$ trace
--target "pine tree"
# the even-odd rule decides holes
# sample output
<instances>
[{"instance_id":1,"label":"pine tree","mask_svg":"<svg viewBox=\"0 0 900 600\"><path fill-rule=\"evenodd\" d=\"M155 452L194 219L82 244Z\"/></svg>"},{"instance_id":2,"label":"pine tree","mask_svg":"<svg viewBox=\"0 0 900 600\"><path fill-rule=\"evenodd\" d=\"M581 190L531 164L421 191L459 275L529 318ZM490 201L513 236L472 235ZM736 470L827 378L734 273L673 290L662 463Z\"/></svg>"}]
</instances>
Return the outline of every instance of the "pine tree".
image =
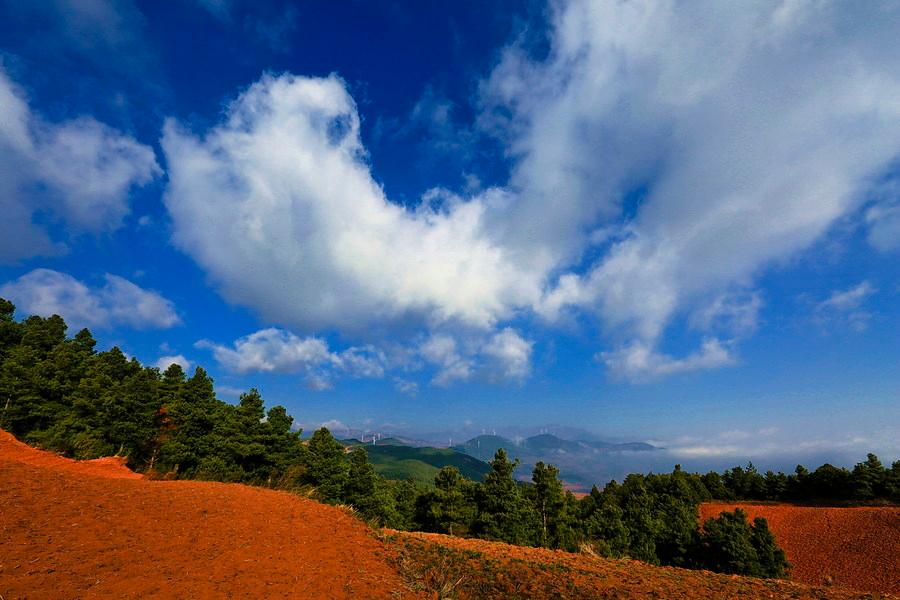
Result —
<instances>
[{"instance_id":1,"label":"pine tree","mask_svg":"<svg viewBox=\"0 0 900 600\"><path fill-rule=\"evenodd\" d=\"M174 426L171 437L163 446L160 453L163 463L183 476L192 477L197 473L203 460L212 456L217 445L212 435L215 426L219 404L215 396L213 382L202 367L197 367L193 376L182 384L179 396L168 409ZM208 476L224 467L219 461L206 464Z\"/></svg>"},{"instance_id":2,"label":"pine tree","mask_svg":"<svg viewBox=\"0 0 900 600\"><path fill-rule=\"evenodd\" d=\"M348 479L349 466L346 460L343 446L335 439L327 428L323 427L315 432L309 441L308 446L309 455L307 476L310 483L316 487L318 497L327 503L339 503L343 498L344 487Z\"/></svg>"},{"instance_id":3,"label":"pine tree","mask_svg":"<svg viewBox=\"0 0 900 600\"><path fill-rule=\"evenodd\" d=\"M569 527L565 520L566 497L562 484L558 478L559 471L557 467L538 461L533 469L532 480L534 484L530 491L531 500L540 522L540 532L538 544L543 547L560 547L564 532Z\"/></svg>"},{"instance_id":4,"label":"pine tree","mask_svg":"<svg viewBox=\"0 0 900 600\"><path fill-rule=\"evenodd\" d=\"M435 489L424 497L426 509L422 518L423 524L427 530L454 535L465 535L468 531L475 514L475 506L469 499L470 495L465 488L468 482L464 479L457 468L452 466L445 466L439 471L434 480Z\"/></svg>"},{"instance_id":5,"label":"pine tree","mask_svg":"<svg viewBox=\"0 0 900 600\"><path fill-rule=\"evenodd\" d=\"M626 477L617 494L618 502L623 511L622 520L629 533L629 545L628 556L655 564L659 562L656 550L656 542L662 528L654 497L649 490L642 475L632 474Z\"/></svg>"},{"instance_id":6,"label":"pine tree","mask_svg":"<svg viewBox=\"0 0 900 600\"><path fill-rule=\"evenodd\" d=\"M478 497L478 514L475 525L476 532L483 537L505 541L509 543L524 545L531 543L534 537L535 525L534 515L529 505L522 495L518 485L513 477L514 470L519 463L518 459L510 461L504 449L500 448L496 452L493 460L489 463L491 468L479 490Z\"/></svg>"},{"instance_id":7,"label":"pine tree","mask_svg":"<svg viewBox=\"0 0 900 600\"><path fill-rule=\"evenodd\" d=\"M349 453L349 471L347 480L344 487L344 502L354 507L367 519L377 519L379 523L384 524L396 522L397 518L394 498L387 484L378 476L369 460L367 451L361 447L356 447Z\"/></svg>"},{"instance_id":8,"label":"pine tree","mask_svg":"<svg viewBox=\"0 0 900 600\"><path fill-rule=\"evenodd\" d=\"M756 551L759 567L758 576L769 578L780 578L785 577L790 566L786 559L785 553L777 544L774 536L769 529L765 518L757 517L752 524L751 543Z\"/></svg>"},{"instance_id":9,"label":"pine tree","mask_svg":"<svg viewBox=\"0 0 900 600\"><path fill-rule=\"evenodd\" d=\"M233 412L233 422L230 427L231 433L227 434L234 462L239 465L249 481L255 483L261 483L268 480L271 472L271 466L268 461L268 449L266 444L268 440L268 428L262 423L265 417L264 404L263 400L257 389L253 388L248 392L241 394L238 405Z\"/></svg>"},{"instance_id":10,"label":"pine tree","mask_svg":"<svg viewBox=\"0 0 900 600\"><path fill-rule=\"evenodd\" d=\"M865 462L859 463L853 469L852 475L854 494L857 499L864 500L869 500L886 495L886 486L885 486L887 473L882 464L875 454L869 453Z\"/></svg>"},{"instance_id":11,"label":"pine tree","mask_svg":"<svg viewBox=\"0 0 900 600\"><path fill-rule=\"evenodd\" d=\"M585 535L590 542L595 551L604 556L611 557L627 556L631 542L629 529L625 525L623 520L624 512L617 502L616 497L618 487L613 480L601 493L595 485L588 496L583 499L581 517Z\"/></svg>"},{"instance_id":12,"label":"pine tree","mask_svg":"<svg viewBox=\"0 0 900 600\"><path fill-rule=\"evenodd\" d=\"M752 530L746 519L746 514L739 508L732 512L724 512L715 518L708 519L704 522L700 540L698 561L701 567L721 573L752 575L758 575L761 571L758 556L752 540Z\"/></svg>"},{"instance_id":13,"label":"pine tree","mask_svg":"<svg viewBox=\"0 0 900 600\"><path fill-rule=\"evenodd\" d=\"M349 462L348 477L344 489L344 498L347 503L361 509L369 506L374 494L377 476L373 466L369 463L367 451L361 447L356 447L349 453Z\"/></svg>"}]
</instances>

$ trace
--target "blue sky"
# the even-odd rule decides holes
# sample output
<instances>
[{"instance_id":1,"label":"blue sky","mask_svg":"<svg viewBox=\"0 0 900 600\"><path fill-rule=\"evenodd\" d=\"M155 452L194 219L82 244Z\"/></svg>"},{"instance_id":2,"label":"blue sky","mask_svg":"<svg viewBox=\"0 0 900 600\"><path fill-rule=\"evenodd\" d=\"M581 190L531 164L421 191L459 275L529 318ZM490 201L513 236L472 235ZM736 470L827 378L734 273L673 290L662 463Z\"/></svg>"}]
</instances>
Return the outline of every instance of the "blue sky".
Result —
<instances>
[{"instance_id":1,"label":"blue sky","mask_svg":"<svg viewBox=\"0 0 900 600\"><path fill-rule=\"evenodd\" d=\"M900 458L900 18L896 4L713 3L591 2L454 3L59 0L55 2L0 2L0 288L25 314L58 314L147 363L204 365L225 400L254 385L269 403L283 403L307 428L327 421L361 429L468 433L552 424L580 427L610 439L652 439L687 459L766 460L815 454L844 463L874 449L887 458Z\"/></svg>"}]
</instances>

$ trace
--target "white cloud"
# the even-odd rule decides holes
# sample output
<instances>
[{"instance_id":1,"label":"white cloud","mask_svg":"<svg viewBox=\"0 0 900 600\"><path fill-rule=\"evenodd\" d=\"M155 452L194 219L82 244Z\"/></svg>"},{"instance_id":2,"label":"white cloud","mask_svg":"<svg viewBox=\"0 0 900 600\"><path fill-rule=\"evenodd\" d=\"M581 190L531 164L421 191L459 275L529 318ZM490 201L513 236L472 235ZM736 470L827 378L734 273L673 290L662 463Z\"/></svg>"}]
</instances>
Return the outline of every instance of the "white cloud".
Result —
<instances>
[{"instance_id":1,"label":"white cloud","mask_svg":"<svg viewBox=\"0 0 900 600\"><path fill-rule=\"evenodd\" d=\"M862 459L867 452L876 452L881 455L894 456L898 451L896 428L885 428L862 435L854 433L837 433L824 437L798 438L797 431L790 431L776 436L778 428L768 428L753 434L740 431L726 432L707 440L691 439L675 440L670 443L659 442L671 456L685 458L720 458L732 457L740 460L785 457L795 461L802 455L819 455L827 453L838 459L850 461Z\"/></svg>"},{"instance_id":2,"label":"white cloud","mask_svg":"<svg viewBox=\"0 0 900 600\"><path fill-rule=\"evenodd\" d=\"M5 216L0 223L0 262L13 262L30 256L55 254L64 251L64 246L53 241L43 227L34 222L36 213L48 212L52 219L63 221L73 231L99 232L115 229L129 211L128 193L133 186L144 185L160 173L153 150L130 137L89 117L84 117L60 123L49 123L31 111L21 90L14 85L0 64L0 155L0 208Z\"/></svg>"},{"instance_id":3,"label":"white cloud","mask_svg":"<svg viewBox=\"0 0 900 600\"><path fill-rule=\"evenodd\" d=\"M510 328L488 335L473 331L468 335L433 334L413 346L390 345L387 350L372 345L348 347L342 350L332 350L324 339L313 337L302 337L280 328L267 328L237 339L229 346L201 339L194 346L211 350L217 362L230 372L242 374L261 372L303 375L306 386L314 391L332 389L335 380L341 377L380 379L391 373L420 371L427 365L433 368L432 384L442 386L476 377L490 382L521 381L531 374L530 364L533 342L525 339L516 331ZM418 384L404 377L392 375L393 386L402 393L413 396L418 392Z\"/></svg>"},{"instance_id":4,"label":"white cloud","mask_svg":"<svg viewBox=\"0 0 900 600\"><path fill-rule=\"evenodd\" d=\"M524 380L531 374L531 358L533 342L525 339L517 332L511 328L507 327L492 337L482 351L483 355L489 359L488 369L490 374L488 378L498 380Z\"/></svg>"},{"instance_id":5,"label":"white cloud","mask_svg":"<svg viewBox=\"0 0 900 600\"><path fill-rule=\"evenodd\" d=\"M884 252L892 251L900 249L900 201L885 201L870 208L866 214L866 220L869 227L868 240L877 249Z\"/></svg>"},{"instance_id":6,"label":"white cloud","mask_svg":"<svg viewBox=\"0 0 900 600\"><path fill-rule=\"evenodd\" d=\"M440 386L446 386L457 381L466 381L474 377L478 377L487 381L497 383L504 381L522 381L530 375L533 342L525 339L514 329L507 327L499 332L486 336L473 333L454 336L445 333L433 334L419 346L419 352L424 360L437 368L431 383Z\"/></svg>"},{"instance_id":7,"label":"white cloud","mask_svg":"<svg viewBox=\"0 0 900 600\"><path fill-rule=\"evenodd\" d=\"M177 364L186 372L188 372L193 363L182 355L178 354L176 355L163 356L158 359L154 365L161 371L164 371L173 364Z\"/></svg>"},{"instance_id":8,"label":"white cloud","mask_svg":"<svg viewBox=\"0 0 900 600\"><path fill-rule=\"evenodd\" d=\"M291 332L276 328L267 328L239 338L230 347L205 340L198 341L194 346L211 350L217 362L229 371L242 374L263 372L280 373L303 373L307 387L317 391L331 389L334 376L343 375L358 378L383 378L389 360L385 353L371 346L351 347L339 352L332 352L325 340L315 337L301 337Z\"/></svg>"},{"instance_id":9,"label":"white cloud","mask_svg":"<svg viewBox=\"0 0 900 600\"><path fill-rule=\"evenodd\" d=\"M115 86L120 87L124 80L135 79L145 86L152 88L159 72L156 55L143 36L147 22L133 0L53 0L45 2L17 2L14 10L4 11L12 26L29 31L31 44L41 46L43 59L51 64L71 65L74 57L82 64L88 60L92 69L80 69L78 74L81 81L96 77L98 71L112 72L116 77Z\"/></svg>"},{"instance_id":10,"label":"white cloud","mask_svg":"<svg viewBox=\"0 0 900 600\"><path fill-rule=\"evenodd\" d=\"M333 354L333 360L337 368L355 377L372 378L380 378L384 376L388 359L383 352L371 346L364 347L351 347L339 353Z\"/></svg>"},{"instance_id":11,"label":"white cloud","mask_svg":"<svg viewBox=\"0 0 900 600\"><path fill-rule=\"evenodd\" d=\"M216 384L215 387L216 394L220 397L224 397L230 399L231 402L239 400L240 396L249 390L240 387Z\"/></svg>"},{"instance_id":12,"label":"white cloud","mask_svg":"<svg viewBox=\"0 0 900 600\"><path fill-rule=\"evenodd\" d=\"M692 326L703 331L723 331L736 336L745 336L751 334L757 329L762 300L759 292L731 292L718 295L708 305L702 306L691 315L690 321Z\"/></svg>"},{"instance_id":13,"label":"white cloud","mask_svg":"<svg viewBox=\"0 0 900 600\"><path fill-rule=\"evenodd\" d=\"M47 316L58 314L64 318L71 328L91 327L103 329L119 326L126 326L138 329L155 328L168 328L182 323L173 303L154 291L144 289L121 277L109 274L104 275L106 283L101 287L91 287L67 274L47 269L36 269L0 287L0 296L11 300L22 314Z\"/></svg>"},{"instance_id":14,"label":"white cloud","mask_svg":"<svg viewBox=\"0 0 900 600\"><path fill-rule=\"evenodd\" d=\"M228 370L243 374L257 372L277 372L286 373L297 372L311 367L315 367L332 360L332 356L325 341L315 337L301 338L289 332L274 328L268 328L253 333L236 340L231 348L204 340L197 342L196 347L211 349L215 359Z\"/></svg>"},{"instance_id":15,"label":"white cloud","mask_svg":"<svg viewBox=\"0 0 900 600\"><path fill-rule=\"evenodd\" d=\"M733 286L746 286L761 269L787 259L825 234L836 220L856 209L870 177L880 175L900 149L900 43L896 6L884 3L804 5L795 12L765 1L747 4L647 2L605 3L575 1L555 5L549 59L534 63L521 48L510 48L484 88L488 122L499 122L520 162L510 184L519 191L517 211L507 216L509 234L502 243L551 262L581 255L588 232L607 223L620 223L621 232L585 276L564 274L538 308L550 318L567 306L597 311L607 331L623 348L611 366L654 371L723 364L724 352L707 349L683 360L663 360L653 351L675 314L703 305ZM631 218L622 223L624 193L648 181L650 185Z\"/></svg>"},{"instance_id":16,"label":"white cloud","mask_svg":"<svg viewBox=\"0 0 900 600\"><path fill-rule=\"evenodd\" d=\"M399 377L395 377L393 380L395 389L402 394L412 397L416 396L418 392L418 383Z\"/></svg>"},{"instance_id":17,"label":"white cloud","mask_svg":"<svg viewBox=\"0 0 900 600\"><path fill-rule=\"evenodd\" d=\"M698 350L683 358L675 358L658 352L651 347L638 341L614 351L600 353L598 357L615 375L633 381L644 381L685 372L718 368L734 364L736 360L729 348L716 338L707 338Z\"/></svg>"},{"instance_id":18,"label":"white cloud","mask_svg":"<svg viewBox=\"0 0 900 600\"><path fill-rule=\"evenodd\" d=\"M332 434L336 436L340 434L348 433L350 428L346 424L339 420L335 419L331 419L320 424L319 427L324 427L328 429Z\"/></svg>"},{"instance_id":19,"label":"white cloud","mask_svg":"<svg viewBox=\"0 0 900 600\"><path fill-rule=\"evenodd\" d=\"M518 269L484 232L484 213L506 198L496 189L468 202L459 202L436 209L424 206L413 212L389 201L368 170L359 136L359 115L341 80L334 76L323 79L266 75L231 104L227 120L199 139L169 120L162 141L169 167L169 183L164 199L173 220L175 243L192 256L208 271L228 300L254 306L269 320L312 329L335 326L358 331L367 325L411 316L433 323L455 320L487 328L538 291L538 280Z\"/></svg>"},{"instance_id":20,"label":"white cloud","mask_svg":"<svg viewBox=\"0 0 900 600\"><path fill-rule=\"evenodd\" d=\"M196 3L201 7L209 12L213 16L223 21L228 22L231 18L231 12L233 8L232 4L233 4L232 0L196 0Z\"/></svg>"},{"instance_id":21,"label":"white cloud","mask_svg":"<svg viewBox=\"0 0 900 600\"><path fill-rule=\"evenodd\" d=\"M829 298L821 302L817 307L821 310L834 310L842 312L851 311L859 308L865 300L877 291L869 281L864 281L859 284L846 290L837 290L832 293Z\"/></svg>"},{"instance_id":22,"label":"white cloud","mask_svg":"<svg viewBox=\"0 0 900 600\"><path fill-rule=\"evenodd\" d=\"M862 331L867 328L873 314L864 307L867 300L878 291L869 281L864 281L846 290L836 290L826 299L815 305L813 319L820 327L829 328L839 324L846 325L856 331Z\"/></svg>"},{"instance_id":23,"label":"white cloud","mask_svg":"<svg viewBox=\"0 0 900 600\"><path fill-rule=\"evenodd\" d=\"M824 236L835 222L859 209L864 193L900 150L900 39L896 7L881 3L805 5L791 11L776 3L679 5L669 2L598 3L578 0L553 5L549 57L536 63L526 49L511 46L482 88L482 125L498 133L515 162L508 184L464 199L437 189L414 211L391 201L371 174L360 139L357 108L341 79L266 75L233 101L223 122L206 132L193 133L169 120L161 141L170 169L165 201L173 221L175 244L194 257L230 301L253 307L269 320L308 331L334 327L351 336L397 325L421 338L421 358L437 367L436 384L468 379L481 372L480 361L504 355L502 340L490 351L486 345L512 318L535 313L551 321L569 310L595 314L611 347L599 356L614 373L634 380L735 364L735 341L755 329L761 298L748 290L760 272L786 262ZM682 314L701 335L700 347L681 358L660 351L668 326ZM432 101L428 113L432 122L447 122L448 108ZM445 334L459 324L465 333Z\"/></svg>"},{"instance_id":24,"label":"white cloud","mask_svg":"<svg viewBox=\"0 0 900 600\"><path fill-rule=\"evenodd\" d=\"M451 335L441 334L432 336L422 344L420 350L423 358L432 364L438 366L438 371L432 381L435 385L444 386L458 380L464 381L469 379L473 372L474 366L472 358L465 356L459 347L457 342Z\"/></svg>"}]
</instances>

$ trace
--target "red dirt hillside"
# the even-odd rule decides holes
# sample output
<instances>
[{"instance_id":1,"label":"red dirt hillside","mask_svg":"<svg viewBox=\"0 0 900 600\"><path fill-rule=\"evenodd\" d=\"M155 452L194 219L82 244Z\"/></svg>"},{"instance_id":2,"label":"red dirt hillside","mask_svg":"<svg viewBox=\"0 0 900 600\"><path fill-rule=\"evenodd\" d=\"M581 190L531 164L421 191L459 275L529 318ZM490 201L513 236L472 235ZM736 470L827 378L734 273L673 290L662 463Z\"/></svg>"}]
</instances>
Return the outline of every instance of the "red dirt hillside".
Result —
<instances>
[{"instance_id":1,"label":"red dirt hillside","mask_svg":"<svg viewBox=\"0 0 900 600\"><path fill-rule=\"evenodd\" d=\"M802 583L820 585L828 582L864 591L885 592L900 595L900 507L863 507L841 508L805 507L786 505L768 505L708 503L701 505L701 520L716 516L721 512L742 508L751 520L758 516L766 518L770 528L792 565L791 578Z\"/></svg>"},{"instance_id":2,"label":"red dirt hillside","mask_svg":"<svg viewBox=\"0 0 900 600\"><path fill-rule=\"evenodd\" d=\"M629 559L607 559L555 550L531 548L437 534L391 532L400 552L400 569L417 571L419 581L430 584L426 589L453 588L453 597L462 600L480 600L484 598L521 598L581 600L596 599L728 600L786 599L799 600L870 600L894 597L889 595L865 594L840 587L812 587L791 581L758 579L669 567L658 567Z\"/></svg>"},{"instance_id":3,"label":"red dirt hillside","mask_svg":"<svg viewBox=\"0 0 900 600\"><path fill-rule=\"evenodd\" d=\"M618 598L735 599L859 600L877 598L841 588L812 588L793 582L760 580L653 566L631 560L610 560L584 555L427 534L390 534L378 539L364 524L343 511L286 493L234 484L145 480L128 471L117 459L77 462L31 448L0 432L0 596L3 600L82 598L435 598L440 589L444 598L480 600L485 598L578 599Z\"/></svg>"},{"instance_id":4,"label":"red dirt hillside","mask_svg":"<svg viewBox=\"0 0 900 600\"><path fill-rule=\"evenodd\" d=\"M91 598L414 598L387 559L388 549L371 535L364 524L341 510L285 493L240 485L181 481L168 482L143 480L113 459L77 462L30 448L0 431L0 594L4 599Z\"/></svg>"}]
</instances>

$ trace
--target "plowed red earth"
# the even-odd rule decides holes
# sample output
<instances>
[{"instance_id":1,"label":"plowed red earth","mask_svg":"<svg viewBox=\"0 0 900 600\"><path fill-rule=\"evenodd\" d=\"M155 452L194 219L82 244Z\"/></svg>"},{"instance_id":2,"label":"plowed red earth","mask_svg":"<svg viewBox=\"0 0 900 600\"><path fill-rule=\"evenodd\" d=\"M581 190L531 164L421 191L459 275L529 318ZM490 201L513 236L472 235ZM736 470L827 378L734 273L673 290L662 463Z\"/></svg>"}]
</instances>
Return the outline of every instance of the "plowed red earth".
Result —
<instances>
[{"instance_id":1,"label":"plowed red earth","mask_svg":"<svg viewBox=\"0 0 900 600\"><path fill-rule=\"evenodd\" d=\"M765 505L708 503L701 506L701 519L717 516L720 512L738 507L745 511L750 519L760 516L767 519L769 526L793 567L791 571L791 578L797 581L815 585L830 583L865 591L884 592L900 595L900 507L861 507L845 508L805 507L786 505Z\"/></svg>"},{"instance_id":2,"label":"plowed red earth","mask_svg":"<svg viewBox=\"0 0 900 600\"><path fill-rule=\"evenodd\" d=\"M432 579L456 584L455 596L461 600L479 600L484 597L582 600L587 599L638 599L695 600L718 599L749 600L764 599L835 600L896 598L890 595L869 594L838 587L812 587L791 581L757 579L668 567L657 567L634 560L600 558L560 551L524 547L437 534L392 532L399 544L424 555L421 544L433 544L452 550L454 558L429 558L433 567ZM460 571L453 568L460 561L466 562L468 568L461 570L462 578L456 577ZM485 590L503 590L488 597L484 594ZM451 571L452 577L441 578L441 571Z\"/></svg>"},{"instance_id":3,"label":"plowed red earth","mask_svg":"<svg viewBox=\"0 0 900 600\"><path fill-rule=\"evenodd\" d=\"M811 588L797 583L755 580L687 570L659 568L633 561L600 559L588 556L426 534L407 534L388 543L375 538L364 524L342 510L285 493L239 485L181 481L149 481L129 472L118 459L77 462L30 448L0 430L0 598L6 599L110 598L435 598L435 586L421 586L422 581L442 581L434 565L410 571L409 542L460 549L466 582L450 597L479 598L519 598L662 598L685 599L718 598L779 598L853 600L873 597L838 588ZM472 589L496 590L488 594L471 594Z\"/></svg>"},{"instance_id":4,"label":"plowed red earth","mask_svg":"<svg viewBox=\"0 0 900 600\"><path fill-rule=\"evenodd\" d=\"M29 448L0 431L0 594L4 599L115 598L415 598L388 561L389 550L369 533L365 525L340 509L284 493L239 485L180 481L171 482L143 480L114 460L77 462Z\"/></svg>"}]
</instances>

